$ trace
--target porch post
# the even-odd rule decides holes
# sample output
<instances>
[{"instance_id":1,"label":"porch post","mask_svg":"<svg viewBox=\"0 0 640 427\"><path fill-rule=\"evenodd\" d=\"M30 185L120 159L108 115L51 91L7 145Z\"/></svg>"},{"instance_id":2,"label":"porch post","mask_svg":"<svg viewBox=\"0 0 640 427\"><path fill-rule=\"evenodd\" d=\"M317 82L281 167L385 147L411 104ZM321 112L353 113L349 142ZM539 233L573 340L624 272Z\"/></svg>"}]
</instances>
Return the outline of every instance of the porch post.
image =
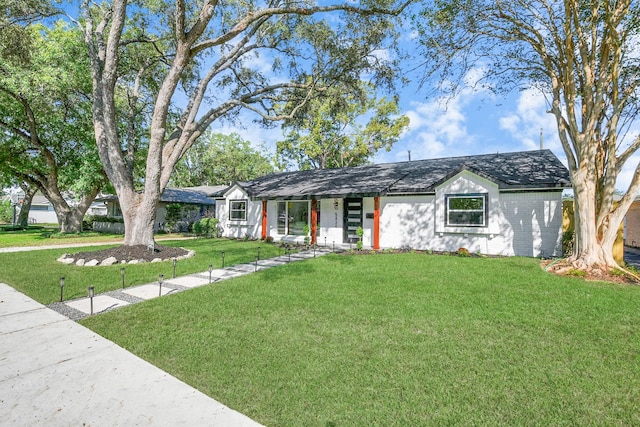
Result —
<instances>
[{"instance_id":1,"label":"porch post","mask_svg":"<svg viewBox=\"0 0 640 427\"><path fill-rule=\"evenodd\" d=\"M267 200L263 200L262 203L262 221L261 238L262 240L266 240L267 236L267 230L268 226L267 221Z\"/></svg>"},{"instance_id":2,"label":"porch post","mask_svg":"<svg viewBox=\"0 0 640 427\"><path fill-rule=\"evenodd\" d=\"M310 229L311 237L311 245L316 244L317 234L317 199L313 198L311 202L311 225Z\"/></svg>"},{"instance_id":3,"label":"porch post","mask_svg":"<svg viewBox=\"0 0 640 427\"><path fill-rule=\"evenodd\" d=\"M373 236L373 249L376 250L380 249L380 197L375 195L374 200L374 213Z\"/></svg>"}]
</instances>

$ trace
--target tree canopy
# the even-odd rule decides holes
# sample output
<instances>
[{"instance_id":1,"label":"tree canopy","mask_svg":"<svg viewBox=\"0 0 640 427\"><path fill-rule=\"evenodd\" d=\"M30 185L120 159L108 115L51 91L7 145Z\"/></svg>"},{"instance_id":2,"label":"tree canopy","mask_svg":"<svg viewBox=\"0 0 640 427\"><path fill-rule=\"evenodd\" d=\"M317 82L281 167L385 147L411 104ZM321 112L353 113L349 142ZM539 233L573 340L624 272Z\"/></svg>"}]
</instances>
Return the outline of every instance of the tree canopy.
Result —
<instances>
[{"instance_id":1,"label":"tree canopy","mask_svg":"<svg viewBox=\"0 0 640 427\"><path fill-rule=\"evenodd\" d=\"M80 231L84 214L106 180L94 141L90 98L91 88L88 64L79 32L69 30L63 23L49 28L36 24L23 27L19 32L22 41L30 46L29 55L0 48L0 56L6 59L0 65L0 162L1 174L22 187L28 195L39 189L52 204L57 214L62 233ZM69 204L70 195L76 200L76 204Z\"/></svg>"},{"instance_id":2,"label":"tree canopy","mask_svg":"<svg viewBox=\"0 0 640 427\"><path fill-rule=\"evenodd\" d=\"M409 124L408 116L399 115L399 108L396 99L377 98L373 88L361 82L355 89L339 85L333 86L307 103L295 117L284 122L283 129L288 130L285 135L286 139L277 143L277 160L281 168L318 169L364 165L381 149L389 150Z\"/></svg>"},{"instance_id":3,"label":"tree canopy","mask_svg":"<svg viewBox=\"0 0 640 427\"><path fill-rule=\"evenodd\" d=\"M562 2L540 0L490 1L462 0L446 1L434 0L425 3L421 13L415 16L414 23L422 44L426 73L425 82L435 80L441 90L456 91L469 70L480 70L482 77L472 84L482 84L497 91L535 87L545 94L550 112L555 117L559 136L571 174L576 206L575 252L570 261L578 268L605 268L617 266L611 253L618 227L640 188L640 165L636 165L631 183L620 201L614 200L615 184L620 171L640 146L637 128L640 53L638 49L640 8L637 1L601 1L569 0Z\"/></svg>"},{"instance_id":4,"label":"tree canopy","mask_svg":"<svg viewBox=\"0 0 640 427\"><path fill-rule=\"evenodd\" d=\"M206 185L226 185L238 181L245 181L274 172L274 168L267 157L251 146L250 142L243 139L236 133L228 135L218 133L208 132L203 136L199 138L176 166L171 182L175 186L184 187Z\"/></svg>"},{"instance_id":5,"label":"tree canopy","mask_svg":"<svg viewBox=\"0 0 640 427\"><path fill-rule=\"evenodd\" d=\"M100 158L119 198L125 223L125 245L153 244L153 227L155 211L160 195L168 183L176 164L211 124L219 120L234 120L242 109L250 111L265 125L291 116L324 88L324 82L338 80L348 84L359 83L362 73L370 73L380 84L391 81L393 64L376 55L377 50L392 47L395 42L395 16L406 6L383 0L375 0L358 5L350 2L317 4L281 1L267 3L167 0L141 1L112 0L99 3L81 0L79 17L72 17L82 30L91 68L94 129ZM128 117L139 117L145 125L146 151L143 192L137 192L134 171L127 159L124 135L117 124L125 122L117 107L116 87L127 87L149 94L150 106ZM133 64L136 48L144 52L143 60Z\"/></svg>"}]
</instances>

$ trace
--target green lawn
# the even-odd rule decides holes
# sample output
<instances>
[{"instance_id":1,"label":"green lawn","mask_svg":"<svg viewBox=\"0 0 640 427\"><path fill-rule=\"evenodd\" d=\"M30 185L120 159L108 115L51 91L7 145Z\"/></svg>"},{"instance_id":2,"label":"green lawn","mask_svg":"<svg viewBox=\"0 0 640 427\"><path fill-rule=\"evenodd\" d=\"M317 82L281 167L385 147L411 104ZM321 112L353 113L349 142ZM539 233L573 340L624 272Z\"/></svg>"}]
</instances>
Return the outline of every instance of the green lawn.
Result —
<instances>
[{"instance_id":1,"label":"green lawn","mask_svg":"<svg viewBox=\"0 0 640 427\"><path fill-rule=\"evenodd\" d=\"M57 245L73 243L120 242L124 239L122 234L113 234L93 232L85 232L77 234L60 234L57 227L50 226L46 227L40 226L30 226L27 230L9 231L0 230L0 248L13 247L36 246ZM181 234L164 234L156 236L156 240L160 241L177 237L185 236Z\"/></svg>"},{"instance_id":2,"label":"green lawn","mask_svg":"<svg viewBox=\"0 0 640 427\"><path fill-rule=\"evenodd\" d=\"M587 282L574 278L561 278L543 272L535 258L481 259L413 254L380 254L367 256L332 255L277 268L139 304L83 320L83 324L220 401L266 425L280 426L551 425L640 425L640 287Z\"/></svg>"},{"instance_id":3,"label":"green lawn","mask_svg":"<svg viewBox=\"0 0 640 427\"><path fill-rule=\"evenodd\" d=\"M56 261L62 254L102 249L110 246L85 247L85 248L52 249L10 253L0 253L0 281L8 284L45 305L60 300L59 276L65 277L64 296L65 300L86 296L88 287L93 284L96 293L122 288L121 271L122 265L103 267L81 267L73 265L65 265ZM220 268L222 263L221 253L225 251L225 265L253 262L257 253L257 248L261 247L261 258L273 257L282 254L283 250L276 246L257 241L246 242L223 239L197 239L193 240L159 241L162 245L182 247L195 250L196 256L177 262L176 271L177 276L206 271L210 263L215 268ZM171 260L159 263L147 263L135 265L125 265L125 287L156 281L159 274L164 274L165 278L173 277L173 265Z\"/></svg>"}]
</instances>

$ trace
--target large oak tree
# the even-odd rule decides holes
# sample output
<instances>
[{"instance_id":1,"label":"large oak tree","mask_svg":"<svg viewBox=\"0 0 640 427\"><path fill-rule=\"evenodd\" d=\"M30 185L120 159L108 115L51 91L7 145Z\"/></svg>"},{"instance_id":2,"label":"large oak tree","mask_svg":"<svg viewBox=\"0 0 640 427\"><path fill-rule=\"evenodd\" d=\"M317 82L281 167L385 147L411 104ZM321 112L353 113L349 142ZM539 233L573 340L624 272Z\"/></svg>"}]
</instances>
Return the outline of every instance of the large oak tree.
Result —
<instances>
[{"instance_id":1,"label":"large oak tree","mask_svg":"<svg viewBox=\"0 0 640 427\"><path fill-rule=\"evenodd\" d=\"M409 124L409 117L399 114L399 107L396 99L379 98L373 87L361 82L357 87L333 86L306 104L295 117L284 121L283 127L286 139L277 142L277 161L282 169L293 167L302 170L346 167L366 164L379 151L384 149L388 152Z\"/></svg>"},{"instance_id":2,"label":"large oak tree","mask_svg":"<svg viewBox=\"0 0 640 427\"><path fill-rule=\"evenodd\" d=\"M555 117L560 140L568 162L575 199L575 240L574 253L569 260L575 267L589 269L605 269L617 267L612 251L618 228L640 188L640 165L636 165L633 177L621 200L614 200L616 182L621 170L640 146L637 123L640 52L637 47L640 37L640 6L638 1L624 0L587 1L583 0L516 0L510 1L466 0L429 1L414 21L421 36L428 78L436 78L445 89L455 90L465 74L473 68L485 71L480 82L501 90L535 87L544 93L548 101L549 112Z\"/></svg>"},{"instance_id":3,"label":"large oak tree","mask_svg":"<svg viewBox=\"0 0 640 427\"><path fill-rule=\"evenodd\" d=\"M61 232L78 232L82 230L82 219L106 179L98 157L93 134L90 96L91 92L88 63L80 34L70 30L62 24L48 28L35 24L20 25L20 22L5 22L3 28L12 30L2 36L0 42L0 161L0 174L24 189L25 199L20 211L20 223L26 225L32 195L38 190L51 202L58 219ZM17 49L16 44L26 49Z\"/></svg>"},{"instance_id":4,"label":"large oak tree","mask_svg":"<svg viewBox=\"0 0 640 427\"><path fill-rule=\"evenodd\" d=\"M274 0L266 2L248 1L220 2L216 0L185 1L141 0L137 1L111 0L96 5L88 0L81 0L81 17L76 21L82 29L91 64L93 84L93 119L98 150L107 174L117 193L125 222L125 245L153 244L153 225L156 206L177 162L208 127L217 120L234 118L241 109L251 110L265 123L288 117L324 87L317 82L338 80L349 82L359 81L362 72L380 72L389 78L391 68L373 53L390 39L394 26L391 18L403 8L385 0L340 4ZM132 170L125 156L115 93L117 85L133 87L140 83L154 96L148 119L148 142L143 191L137 191ZM129 51L142 45L150 45L157 54L141 66L135 79L122 73L120 67L123 57L132 57ZM332 16L331 24L321 20L319 16Z\"/></svg>"}]
</instances>

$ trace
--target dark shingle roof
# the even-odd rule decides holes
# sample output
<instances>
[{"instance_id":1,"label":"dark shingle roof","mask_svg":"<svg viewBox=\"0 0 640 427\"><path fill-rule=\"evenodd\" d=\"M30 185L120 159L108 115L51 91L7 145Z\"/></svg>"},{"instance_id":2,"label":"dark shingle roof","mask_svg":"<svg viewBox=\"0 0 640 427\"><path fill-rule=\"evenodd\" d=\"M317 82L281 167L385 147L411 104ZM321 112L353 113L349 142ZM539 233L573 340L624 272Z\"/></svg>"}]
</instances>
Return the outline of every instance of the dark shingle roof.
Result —
<instances>
[{"instance_id":1,"label":"dark shingle roof","mask_svg":"<svg viewBox=\"0 0 640 427\"><path fill-rule=\"evenodd\" d=\"M207 196L204 192L190 189L166 188L160 197L160 202L173 203L195 204L204 205L215 205L215 200L212 198ZM118 199L116 195L105 195L95 199L98 201L117 201Z\"/></svg>"},{"instance_id":2,"label":"dark shingle roof","mask_svg":"<svg viewBox=\"0 0 640 427\"><path fill-rule=\"evenodd\" d=\"M172 188L166 188L160 197L160 201L164 202L173 203L198 204L201 205L214 205L215 201L204 193L200 191Z\"/></svg>"},{"instance_id":3,"label":"dark shingle roof","mask_svg":"<svg viewBox=\"0 0 640 427\"><path fill-rule=\"evenodd\" d=\"M531 151L433 159L333 169L313 170L272 174L251 181L238 183L247 192L250 197L271 199L280 198L341 197L356 197L408 193L434 193L437 186L462 170L468 170L497 184L500 190L539 189L559 189L571 187L569 174L567 169L550 150Z\"/></svg>"}]
</instances>

